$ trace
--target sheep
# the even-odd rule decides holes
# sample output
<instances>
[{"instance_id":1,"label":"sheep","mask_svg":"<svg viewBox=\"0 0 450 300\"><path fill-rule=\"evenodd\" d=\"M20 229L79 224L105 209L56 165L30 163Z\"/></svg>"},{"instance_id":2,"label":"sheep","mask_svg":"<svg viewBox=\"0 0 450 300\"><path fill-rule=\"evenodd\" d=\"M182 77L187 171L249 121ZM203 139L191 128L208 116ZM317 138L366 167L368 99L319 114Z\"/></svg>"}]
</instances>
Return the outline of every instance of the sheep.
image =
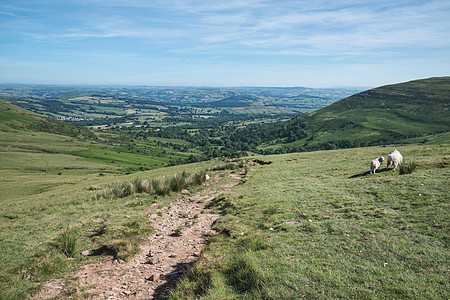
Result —
<instances>
[{"instance_id":1,"label":"sheep","mask_svg":"<svg viewBox=\"0 0 450 300\"><path fill-rule=\"evenodd\" d=\"M375 172L381 165L384 160L384 157L379 157L379 158L372 160L370 164L370 174L375 174Z\"/></svg>"},{"instance_id":2,"label":"sheep","mask_svg":"<svg viewBox=\"0 0 450 300\"><path fill-rule=\"evenodd\" d=\"M391 151L388 157L387 162L387 168L391 165L395 166L394 167L393 171L395 171L397 166L401 164L403 160L403 158L399 151L395 149L392 151Z\"/></svg>"}]
</instances>

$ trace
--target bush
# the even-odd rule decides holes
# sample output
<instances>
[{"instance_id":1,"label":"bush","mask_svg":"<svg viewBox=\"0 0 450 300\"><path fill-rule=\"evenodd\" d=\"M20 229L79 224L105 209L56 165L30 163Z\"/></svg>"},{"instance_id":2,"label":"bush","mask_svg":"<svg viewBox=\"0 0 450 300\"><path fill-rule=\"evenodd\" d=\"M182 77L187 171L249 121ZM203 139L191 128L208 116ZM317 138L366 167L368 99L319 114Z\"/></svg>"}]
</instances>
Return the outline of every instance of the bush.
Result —
<instances>
[{"instance_id":1,"label":"bush","mask_svg":"<svg viewBox=\"0 0 450 300\"><path fill-rule=\"evenodd\" d=\"M134 184L136 193L148 193L150 190L150 183L148 179L136 179L133 184Z\"/></svg>"},{"instance_id":2,"label":"bush","mask_svg":"<svg viewBox=\"0 0 450 300\"><path fill-rule=\"evenodd\" d=\"M176 174L174 175L169 179L167 184L169 191L178 192L182 190L182 189L186 187L186 178L187 176L185 172L181 173L183 174Z\"/></svg>"},{"instance_id":3,"label":"bush","mask_svg":"<svg viewBox=\"0 0 450 300\"><path fill-rule=\"evenodd\" d=\"M410 174L414 172L417 166L417 164L413 161L414 162L406 163L399 165L399 174L402 175L406 174Z\"/></svg>"},{"instance_id":4,"label":"bush","mask_svg":"<svg viewBox=\"0 0 450 300\"><path fill-rule=\"evenodd\" d=\"M167 189L165 188L164 179L165 178L158 178L152 180L152 190L155 194L160 195L162 196L167 194Z\"/></svg>"}]
</instances>

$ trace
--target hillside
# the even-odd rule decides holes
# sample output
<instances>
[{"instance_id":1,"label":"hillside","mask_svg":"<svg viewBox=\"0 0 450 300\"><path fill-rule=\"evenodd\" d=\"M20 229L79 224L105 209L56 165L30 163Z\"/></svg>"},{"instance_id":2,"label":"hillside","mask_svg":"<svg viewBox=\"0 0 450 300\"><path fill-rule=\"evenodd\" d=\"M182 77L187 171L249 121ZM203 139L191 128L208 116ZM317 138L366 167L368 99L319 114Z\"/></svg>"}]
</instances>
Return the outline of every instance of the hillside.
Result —
<instances>
[{"instance_id":1,"label":"hillside","mask_svg":"<svg viewBox=\"0 0 450 300\"><path fill-rule=\"evenodd\" d=\"M95 170L112 170L127 173L163 167L170 165L183 163L194 154L182 152L181 147L175 147L179 144L188 142L154 138L150 139L138 136L133 136L126 132L95 132L87 128L71 123L57 120L39 115L6 102L0 101L0 161L9 160L13 152L19 153L23 159L17 163L17 167L22 166L25 170L36 168L33 164L29 164L26 156L31 155L30 150L35 155L46 156L50 154L66 155L69 160L84 160L92 162ZM63 162L60 162L55 170L61 171L65 168ZM43 163L38 163L40 169ZM176 145L173 147L165 145Z\"/></svg>"},{"instance_id":2,"label":"hillside","mask_svg":"<svg viewBox=\"0 0 450 300\"><path fill-rule=\"evenodd\" d=\"M257 100L257 98L252 96L240 95L241 96L236 96L228 97L218 101L207 103L206 105L210 107L245 107L249 106Z\"/></svg>"},{"instance_id":3,"label":"hillside","mask_svg":"<svg viewBox=\"0 0 450 300\"><path fill-rule=\"evenodd\" d=\"M388 154L391 148L375 147L253 157L234 171L224 170L230 162L213 161L147 171L125 176L79 176L78 182L70 182L64 173L58 177L65 185L44 185L50 174L41 177L41 189L24 195L19 189L23 181L9 182L20 195L0 195L0 299L23 299L30 295L52 295L56 298L97 299L112 297L119 299L143 299L152 295L167 296L168 290L172 291L171 299L310 299L398 299L403 298L448 299L449 220L448 182L450 154L448 144L438 145L412 145L398 147L407 162L413 160L418 164L413 174L403 175L383 168L375 175L368 175L370 158ZM177 188L174 179L204 170L213 179L205 185L191 186L184 189ZM191 247L193 233L210 238L203 250ZM212 226L203 222L207 216L220 217ZM158 191L168 182L174 189L167 194ZM181 277L177 287L173 288L174 280ZM150 181L153 188L144 189Z\"/></svg>"},{"instance_id":4,"label":"hillside","mask_svg":"<svg viewBox=\"0 0 450 300\"><path fill-rule=\"evenodd\" d=\"M450 77L440 77L384 86L359 93L334 103L326 107L311 113L298 116L291 120L271 125L247 127L230 138L234 141L239 140L247 140L254 150L264 153L276 153L330 149L389 144L394 143L427 142L430 136L437 134L447 134L450 130L449 108L450 104Z\"/></svg>"},{"instance_id":5,"label":"hillside","mask_svg":"<svg viewBox=\"0 0 450 300\"><path fill-rule=\"evenodd\" d=\"M311 132L309 136L304 139L305 144L310 136L320 135L320 137L313 138L310 144L333 143L337 145L341 141L348 141L352 144L360 145L369 144L382 144L395 143L407 139L450 131L449 107L450 103L450 77L443 78L433 78L392 85L385 86L363 92L337 102L329 106L302 118L302 116L292 121L295 124L308 123Z\"/></svg>"},{"instance_id":6,"label":"hillside","mask_svg":"<svg viewBox=\"0 0 450 300\"><path fill-rule=\"evenodd\" d=\"M96 140L97 138L94 133L87 129L73 124L60 121L42 116L24 109L17 106L0 100L0 130L4 132L23 131L32 132L30 131L39 132L45 132L54 134L87 139Z\"/></svg>"}]
</instances>

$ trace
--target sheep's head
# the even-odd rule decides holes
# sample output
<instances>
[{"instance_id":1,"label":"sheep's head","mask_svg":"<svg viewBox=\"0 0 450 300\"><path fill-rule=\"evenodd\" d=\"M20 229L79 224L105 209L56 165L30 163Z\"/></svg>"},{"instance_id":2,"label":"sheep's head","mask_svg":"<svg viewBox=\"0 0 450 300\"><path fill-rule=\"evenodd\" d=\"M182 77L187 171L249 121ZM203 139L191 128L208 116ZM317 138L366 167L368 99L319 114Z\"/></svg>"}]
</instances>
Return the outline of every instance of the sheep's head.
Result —
<instances>
[{"instance_id":1,"label":"sheep's head","mask_svg":"<svg viewBox=\"0 0 450 300\"><path fill-rule=\"evenodd\" d=\"M381 163L385 160L384 157L380 157L379 156L378 161Z\"/></svg>"}]
</instances>

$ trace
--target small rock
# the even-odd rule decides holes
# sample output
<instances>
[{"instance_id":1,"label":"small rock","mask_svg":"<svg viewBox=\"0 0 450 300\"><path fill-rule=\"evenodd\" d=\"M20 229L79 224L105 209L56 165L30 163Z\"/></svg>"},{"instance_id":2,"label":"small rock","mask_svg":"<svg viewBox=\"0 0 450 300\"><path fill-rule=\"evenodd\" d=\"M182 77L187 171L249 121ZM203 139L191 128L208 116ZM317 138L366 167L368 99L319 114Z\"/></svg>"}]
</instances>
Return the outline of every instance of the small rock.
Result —
<instances>
[{"instance_id":1,"label":"small rock","mask_svg":"<svg viewBox=\"0 0 450 300\"><path fill-rule=\"evenodd\" d=\"M98 219L96 219L92 220L92 222L100 224L105 222L105 220L100 218Z\"/></svg>"},{"instance_id":2,"label":"small rock","mask_svg":"<svg viewBox=\"0 0 450 300\"><path fill-rule=\"evenodd\" d=\"M161 262L161 259L159 258L154 257L150 259L145 263L148 264L153 265L157 264Z\"/></svg>"},{"instance_id":3,"label":"small rock","mask_svg":"<svg viewBox=\"0 0 450 300\"><path fill-rule=\"evenodd\" d=\"M151 275L147 280L155 282L156 281L160 279L160 274L158 273L154 273L156 274Z\"/></svg>"},{"instance_id":4,"label":"small rock","mask_svg":"<svg viewBox=\"0 0 450 300\"><path fill-rule=\"evenodd\" d=\"M85 256L89 256L90 255L90 251L88 250L86 250L82 252L81 251L81 255Z\"/></svg>"},{"instance_id":5,"label":"small rock","mask_svg":"<svg viewBox=\"0 0 450 300\"><path fill-rule=\"evenodd\" d=\"M125 290L121 292L122 295L127 296L131 295L131 292L127 290Z\"/></svg>"},{"instance_id":6,"label":"small rock","mask_svg":"<svg viewBox=\"0 0 450 300\"><path fill-rule=\"evenodd\" d=\"M206 181L210 180L210 176L209 175L205 175L205 179Z\"/></svg>"},{"instance_id":7,"label":"small rock","mask_svg":"<svg viewBox=\"0 0 450 300\"><path fill-rule=\"evenodd\" d=\"M270 229L269 227L269 231L271 231L275 230L271 227Z\"/></svg>"},{"instance_id":8,"label":"small rock","mask_svg":"<svg viewBox=\"0 0 450 300\"><path fill-rule=\"evenodd\" d=\"M171 254L170 256L169 254L169 258L175 258L179 255L175 254Z\"/></svg>"}]
</instances>

